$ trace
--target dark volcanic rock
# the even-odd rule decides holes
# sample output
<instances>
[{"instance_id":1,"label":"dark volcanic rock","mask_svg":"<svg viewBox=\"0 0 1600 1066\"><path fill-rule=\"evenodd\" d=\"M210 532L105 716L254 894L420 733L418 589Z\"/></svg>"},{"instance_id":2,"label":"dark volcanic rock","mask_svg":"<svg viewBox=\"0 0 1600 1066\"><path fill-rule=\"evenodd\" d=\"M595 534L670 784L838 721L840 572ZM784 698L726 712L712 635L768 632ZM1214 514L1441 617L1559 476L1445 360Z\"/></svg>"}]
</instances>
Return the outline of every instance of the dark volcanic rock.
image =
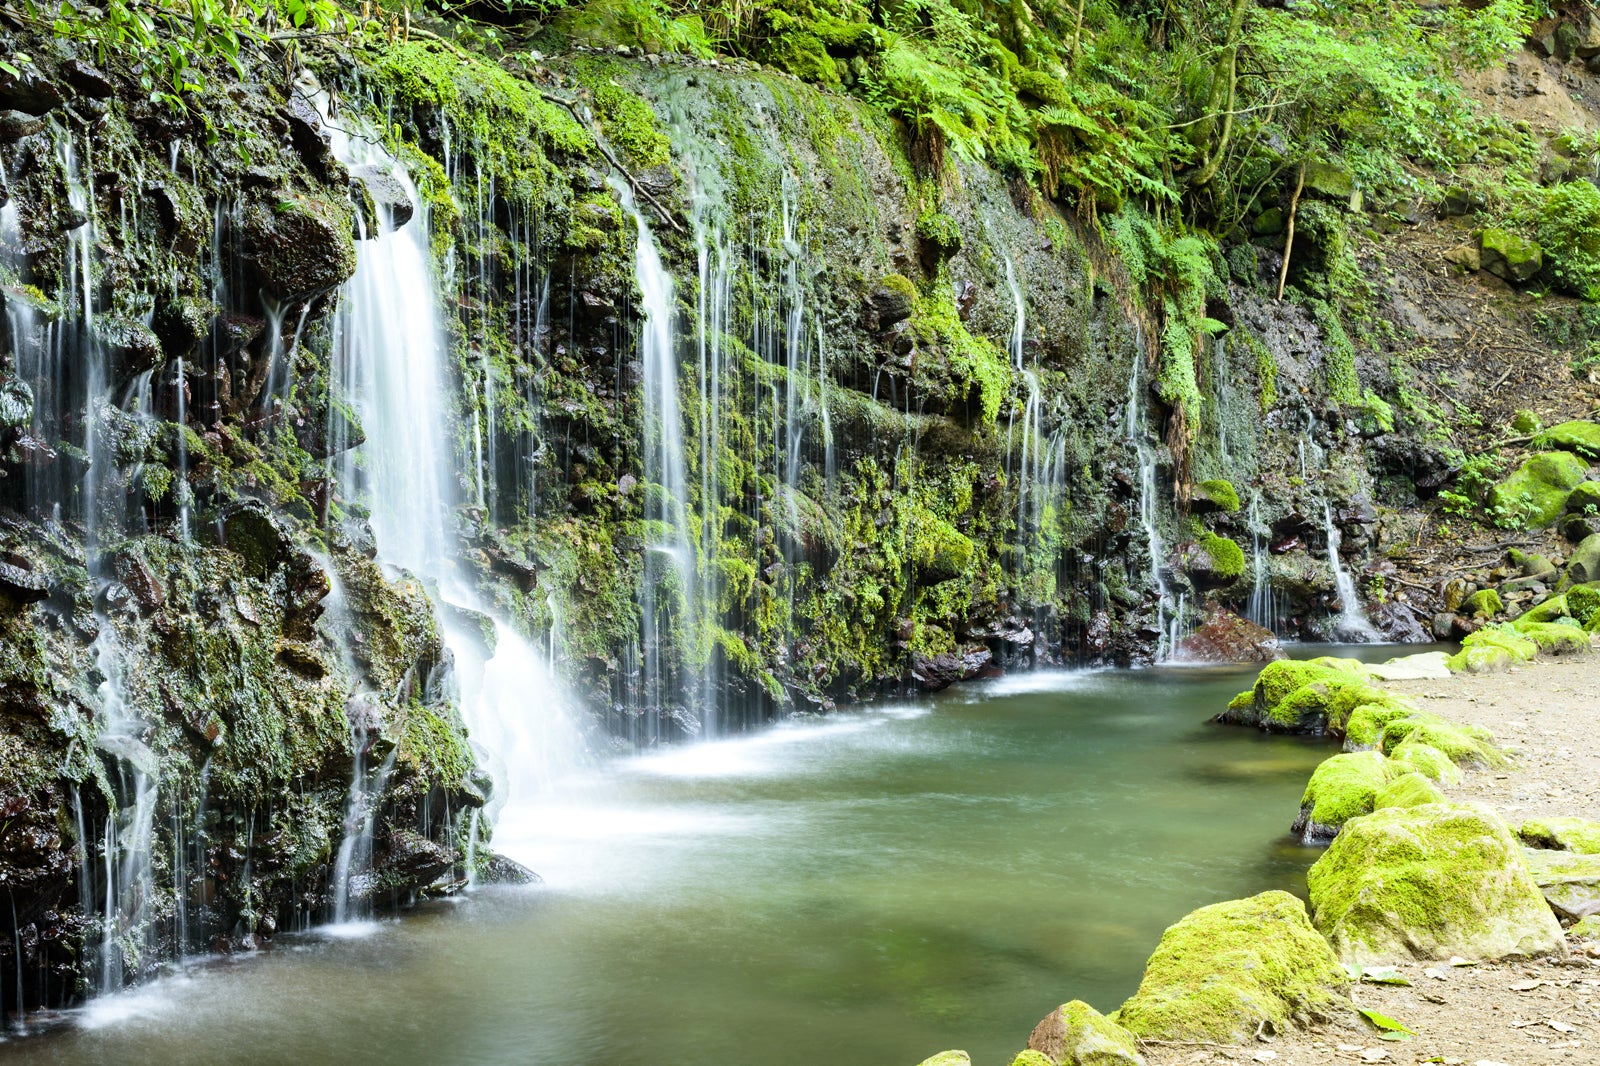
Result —
<instances>
[{"instance_id":1,"label":"dark volcanic rock","mask_svg":"<svg viewBox=\"0 0 1600 1066\"><path fill-rule=\"evenodd\" d=\"M1176 657L1185 661L1225 663L1232 662L1264 662L1286 657L1277 636L1268 630L1224 609L1213 609L1198 628L1180 641Z\"/></svg>"}]
</instances>

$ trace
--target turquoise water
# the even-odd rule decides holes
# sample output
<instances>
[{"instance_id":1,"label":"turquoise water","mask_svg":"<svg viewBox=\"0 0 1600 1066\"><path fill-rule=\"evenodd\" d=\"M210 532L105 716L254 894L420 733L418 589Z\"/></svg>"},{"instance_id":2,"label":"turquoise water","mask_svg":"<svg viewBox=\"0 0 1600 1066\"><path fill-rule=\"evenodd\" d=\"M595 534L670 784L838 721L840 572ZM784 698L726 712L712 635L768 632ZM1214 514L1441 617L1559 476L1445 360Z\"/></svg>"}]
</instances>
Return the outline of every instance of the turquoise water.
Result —
<instances>
[{"instance_id":1,"label":"turquoise water","mask_svg":"<svg viewBox=\"0 0 1600 1066\"><path fill-rule=\"evenodd\" d=\"M1193 907L1274 887L1300 892L1313 851L1294 846L1287 833L1306 779L1327 745L1211 725L1205 720L1251 680L1253 669L1176 669L1036 675L971 686L917 702L782 726L756 736L627 759L573 782L529 824L502 827L501 844L544 874L547 884L428 905L397 921L280 941L269 954L206 964L76 1012L53 1034L0 1044L0 1058L25 1063L485 1063L806 1066L910 1066L943 1047L966 1048L979 1066L1006 1063L1051 1006L1076 997L1109 1011L1131 992L1162 929Z\"/></svg>"}]
</instances>

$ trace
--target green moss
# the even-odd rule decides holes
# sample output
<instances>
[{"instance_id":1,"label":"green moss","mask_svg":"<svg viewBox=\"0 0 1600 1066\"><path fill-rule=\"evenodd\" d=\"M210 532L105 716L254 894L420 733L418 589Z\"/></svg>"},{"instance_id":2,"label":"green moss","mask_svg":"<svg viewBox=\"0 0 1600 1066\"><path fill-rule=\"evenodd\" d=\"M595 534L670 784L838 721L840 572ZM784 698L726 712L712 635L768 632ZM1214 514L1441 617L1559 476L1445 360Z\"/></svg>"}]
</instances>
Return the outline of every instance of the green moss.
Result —
<instances>
[{"instance_id":1,"label":"green moss","mask_svg":"<svg viewBox=\"0 0 1600 1066\"><path fill-rule=\"evenodd\" d=\"M1540 653L1555 655L1585 653L1592 650L1590 635L1580 625L1557 622L1537 623L1523 623L1518 619L1517 630L1536 644Z\"/></svg>"},{"instance_id":2,"label":"green moss","mask_svg":"<svg viewBox=\"0 0 1600 1066\"><path fill-rule=\"evenodd\" d=\"M1559 949L1562 933L1523 861L1520 846L1497 816L1487 809L1473 805L1432 805L1386 808L1349 822L1307 875L1316 924L1347 963L1392 962L1401 957L1495 959L1514 954L1530 955Z\"/></svg>"},{"instance_id":3,"label":"green moss","mask_svg":"<svg viewBox=\"0 0 1600 1066\"><path fill-rule=\"evenodd\" d=\"M1387 758L1378 750L1336 755L1323 761L1313 773L1301 800L1301 824L1308 835L1329 835L1351 819L1373 811L1376 794L1391 780L1395 772Z\"/></svg>"},{"instance_id":4,"label":"green moss","mask_svg":"<svg viewBox=\"0 0 1600 1066\"><path fill-rule=\"evenodd\" d=\"M1481 727L1452 723L1427 712L1418 712L1410 716L1388 722L1379 741L1379 749L1389 755L1406 742L1428 745L1442 752L1456 765L1502 766L1508 761L1493 741L1492 734Z\"/></svg>"},{"instance_id":5,"label":"green moss","mask_svg":"<svg viewBox=\"0 0 1600 1066\"><path fill-rule=\"evenodd\" d=\"M1060 1066L1056 1061L1037 1051L1031 1049L1020 1052L1012 1062L1010 1066Z\"/></svg>"},{"instance_id":6,"label":"green moss","mask_svg":"<svg viewBox=\"0 0 1600 1066\"><path fill-rule=\"evenodd\" d=\"M1533 443L1535 447L1546 449L1559 449L1579 454L1590 459L1600 459L1600 424L1588 421L1570 421L1551 427L1537 436Z\"/></svg>"},{"instance_id":7,"label":"green moss","mask_svg":"<svg viewBox=\"0 0 1600 1066\"><path fill-rule=\"evenodd\" d=\"M625 160L638 170L667 166L671 160L671 140L661 128L654 110L642 97L622 85L617 76L623 68L621 63L612 59L583 56L572 63L573 74L589 93L596 117L606 140L623 153Z\"/></svg>"},{"instance_id":8,"label":"green moss","mask_svg":"<svg viewBox=\"0 0 1600 1066\"><path fill-rule=\"evenodd\" d=\"M1032 1055L1046 1066L1137 1066L1142 1061L1133 1034L1082 1001L1074 1000L1059 1007L1036 1025L1029 1039L1029 1049L1012 1064L1031 1061L1023 1056Z\"/></svg>"},{"instance_id":9,"label":"green moss","mask_svg":"<svg viewBox=\"0 0 1600 1066\"><path fill-rule=\"evenodd\" d=\"M1530 661L1539 652L1538 644L1510 624L1502 624L1480 628L1463 640L1463 650L1446 661L1451 671L1482 672L1503 669L1512 664Z\"/></svg>"},{"instance_id":10,"label":"green moss","mask_svg":"<svg viewBox=\"0 0 1600 1066\"><path fill-rule=\"evenodd\" d=\"M1245 558L1242 550L1236 542L1229 538L1206 532L1200 539L1201 546L1210 557L1216 572L1221 576L1234 579L1243 575L1245 568Z\"/></svg>"},{"instance_id":11,"label":"green moss","mask_svg":"<svg viewBox=\"0 0 1600 1066\"><path fill-rule=\"evenodd\" d=\"M1446 753L1419 739L1408 739L1392 749L1390 760L1401 767L1421 774L1433 782L1444 784L1457 784L1462 778L1461 771Z\"/></svg>"},{"instance_id":12,"label":"green moss","mask_svg":"<svg viewBox=\"0 0 1600 1066\"><path fill-rule=\"evenodd\" d=\"M939 1053L922 1061L918 1066L971 1066L971 1059L965 1051L951 1050Z\"/></svg>"},{"instance_id":13,"label":"green moss","mask_svg":"<svg viewBox=\"0 0 1600 1066\"><path fill-rule=\"evenodd\" d=\"M1303 903L1286 892L1272 891L1249 898L1200 907L1166 930L1148 963L1138 991L1114 1014L1114 1020L1140 1038L1241 1043L1252 1040L1265 1024L1280 1033L1308 1020L1330 1017L1345 1008L1348 977L1325 942L1310 925Z\"/></svg>"},{"instance_id":14,"label":"green moss","mask_svg":"<svg viewBox=\"0 0 1600 1066\"><path fill-rule=\"evenodd\" d=\"M1407 772L1399 775L1379 789L1374 798L1374 809L1397 807L1411 807L1444 802L1444 796L1429 778L1418 772Z\"/></svg>"},{"instance_id":15,"label":"green moss","mask_svg":"<svg viewBox=\"0 0 1600 1066\"><path fill-rule=\"evenodd\" d=\"M1569 589L1564 597L1569 615L1587 630L1594 631L1600 621L1600 589L1592 585L1578 585Z\"/></svg>"},{"instance_id":16,"label":"green moss","mask_svg":"<svg viewBox=\"0 0 1600 1066\"><path fill-rule=\"evenodd\" d=\"M1373 749L1379 745L1384 728L1392 721L1407 717L1415 713L1415 707L1395 699L1386 698L1378 701L1361 703L1352 710L1345 723L1345 745L1350 750Z\"/></svg>"},{"instance_id":17,"label":"green moss","mask_svg":"<svg viewBox=\"0 0 1600 1066\"><path fill-rule=\"evenodd\" d=\"M1570 617L1568 610L1568 603L1565 595L1557 595L1548 598L1526 611L1515 619L1516 623L1522 624L1554 621L1564 617Z\"/></svg>"},{"instance_id":18,"label":"green moss","mask_svg":"<svg viewBox=\"0 0 1600 1066\"><path fill-rule=\"evenodd\" d=\"M1569 492L1587 478L1587 463L1567 451L1540 452L1524 460L1514 472L1490 489L1487 499L1488 510L1497 524L1509 528L1542 528L1551 525L1562 515Z\"/></svg>"},{"instance_id":19,"label":"green moss","mask_svg":"<svg viewBox=\"0 0 1600 1066\"><path fill-rule=\"evenodd\" d=\"M1484 589L1475 593L1466 600L1463 606L1466 613L1473 617L1487 619L1503 613L1504 605L1497 591L1490 589Z\"/></svg>"},{"instance_id":20,"label":"green moss","mask_svg":"<svg viewBox=\"0 0 1600 1066\"><path fill-rule=\"evenodd\" d=\"M1229 514L1236 513L1240 508L1240 502L1237 492L1229 481L1222 479L1214 479L1201 482L1196 488L1196 497L1212 504L1216 509Z\"/></svg>"},{"instance_id":21,"label":"green moss","mask_svg":"<svg viewBox=\"0 0 1600 1066\"><path fill-rule=\"evenodd\" d=\"M1572 817L1547 817L1524 822L1518 830L1518 835L1525 844L1531 847L1572 852L1591 855L1600 855L1600 822Z\"/></svg>"},{"instance_id":22,"label":"green moss","mask_svg":"<svg viewBox=\"0 0 1600 1066\"><path fill-rule=\"evenodd\" d=\"M1292 732L1342 731L1349 716L1363 703L1384 702L1390 698L1384 691L1370 684L1370 676L1363 665L1354 660L1322 657L1311 661L1281 660L1270 664L1262 670L1253 689L1236 697L1218 719L1235 724L1255 725L1269 730Z\"/></svg>"}]
</instances>

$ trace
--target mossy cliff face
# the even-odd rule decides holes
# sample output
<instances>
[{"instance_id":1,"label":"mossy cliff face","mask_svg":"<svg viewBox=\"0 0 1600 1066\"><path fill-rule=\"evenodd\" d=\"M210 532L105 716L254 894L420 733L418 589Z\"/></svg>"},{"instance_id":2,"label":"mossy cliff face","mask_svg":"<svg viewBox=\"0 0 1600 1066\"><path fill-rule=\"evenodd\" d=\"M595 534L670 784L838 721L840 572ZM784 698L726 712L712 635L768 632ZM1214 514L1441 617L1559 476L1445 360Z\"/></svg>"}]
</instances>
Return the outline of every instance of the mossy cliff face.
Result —
<instances>
[{"instance_id":1,"label":"mossy cliff face","mask_svg":"<svg viewBox=\"0 0 1600 1066\"><path fill-rule=\"evenodd\" d=\"M149 975L177 953L244 950L333 914L339 851L349 833L354 768L364 766L372 856L347 888L352 906L403 904L433 884L463 877L470 812L486 801L447 681L449 666L428 601L414 581L380 572L353 507L329 481L328 312L356 263L357 211L351 176L329 155L281 72L196 97L196 109L228 138L208 145L202 121L145 102L131 71L70 60L47 42L0 33L0 49L34 56L35 113L4 127L6 244L0 262L0 386L10 402L0 462L0 879L17 919L0 941L6 1007L66 1004L92 990Z\"/></svg>"}]
</instances>

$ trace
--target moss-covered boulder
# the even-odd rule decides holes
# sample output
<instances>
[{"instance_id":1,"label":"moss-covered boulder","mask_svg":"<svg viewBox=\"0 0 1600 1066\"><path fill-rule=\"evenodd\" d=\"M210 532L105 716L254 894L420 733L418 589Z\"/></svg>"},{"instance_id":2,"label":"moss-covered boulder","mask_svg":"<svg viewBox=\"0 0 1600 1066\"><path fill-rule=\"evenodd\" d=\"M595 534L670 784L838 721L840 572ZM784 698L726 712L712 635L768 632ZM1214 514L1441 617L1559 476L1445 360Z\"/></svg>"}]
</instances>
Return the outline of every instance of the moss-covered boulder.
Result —
<instances>
[{"instance_id":1,"label":"moss-covered boulder","mask_svg":"<svg viewBox=\"0 0 1600 1066\"><path fill-rule=\"evenodd\" d=\"M1554 621L1568 616L1568 607L1565 595L1557 595L1549 597L1526 610L1514 620L1518 624Z\"/></svg>"},{"instance_id":2,"label":"moss-covered boulder","mask_svg":"<svg viewBox=\"0 0 1600 1066\"><path fill-rule=\"evenodd\" d=\"M1490 227L1483 230L1480 239L1480 261L1483 269L1515 284L1525 283L1537 276L1543 265L1542 251L1537 243L1502 229Z\"/></svg>"},{"instance_id":3,"label":"moss-covered boulder","mask_svg":"<svg viewBox=\"0 0 1600 1066\"><path fill-rule=\"evenodd\" d=\"M1391 720L1384 727L1378 746L1386 754L1392 755L1406 744L1426 745L1442 753L1457 766L1498 766L1506 764L1506 757L1494 742L1492 734L1482 727L1451 722L1428 712L1416 712L1405 717Z\"/></svg>"},{"instance_id":4,"label":"moss-covered boulder","mask_svg":"<svg viewBox=\"0 0 1600 1066\"><path fill-rule=\"evenodd\" d=\"M1390 722L1409 717L1416 713L1415 708L1396 699L1389 699L1384 701L1365 703L1354 709L1345 723L1345 749L1350 752L1377 749L1381 743L1384 730Z\"/></svg>"},{"instance_id":5,"label":"moss-covered boulder","mask_svg":"<svg viewBox=\"0 0 1600 1066\"><path fill-rule=\"evenodd\" d=\"M1324 657L1308 661L1283 660L1269 664L1258 676L1253 688L1234 697L1227 709L1215 717L1219 722L1254 726L1272 732L1299 733L1342 732L1350 715L1363 704L1384 702L1390 698L1382 689L1370 683L1366 667L1354 660Z\"/></svg>"},{"instance_id":6,"label":"moss-covered boulder","mask_svg":"<svg viewBox=\"0 0 1600 1066\"><path fill-rule=\"evenodd\" d=\"M971 1059L967 1052L959 1050L948 1050L937 1054L922 1061L918 1066L971 1066Z\"/></svg>"},{"instance_id":7,"label":"moss-covered boulder","mask_svg":"<svg viewBox=\"0 0 1600 1066\"><path fill-rule=\"evenodd\" d=\"M1586 584L1593 582L1600 582L1600 532L1588 537L1577 545L1569 557L1565 574L1565 581L1570 585Z\"/></svg>"},{"instance_id":8,"label":"moss-covered boulder","mask_svg":"<svg viewBox=\"0 0 1600 1066\"><path fill-rule=\"evenodd\" d=\"M1183 566L1192 581L1200 588L1221 588L1241 578L1245 571L1245 559L1241 547L1230 538L1207 532L1183 550Z\"/></svg>"},{"instance_id":9,"label":"moss-covered boulder","mask_svg":"<svg viewBox=\"0 0 1600 1066\"><path fill-rule=\"evenodd\" d=\"M1592 585L1578 585L1569 589L1564 598L1568 615L1590 632L1600 629L1600 588Z\"/></svg>"},{"instance_id":10,"label":"moss-covered boulder","mask_svg":"<svg viewBox=\"0 0 1600 1066\"><path fill-rule=\"evenodd\" d=\"M1529 849L1523 852L1531 875L1549 906L1562 921L1573 922L1600 913L1600 855L1563 851Z\"/></svg>"},{"instance_id":11,"label":"moss-covered boulder","mask_svg":"<svg viewBox=\"0 0 1600 1066\"><path fill-rule=\"evenodd\" d=\"M1529 661L1537 654L1539 647L1535 641L1511 626L1503 625L1487 626L1468 635L1463 641L1462 650L1448 660L1449 669L1458 672L1481 673L1503 671L1513 665Z\"/></svg>"},{"instance_id":12,"label":"moss-covered boulder","mask_svg":"<svg viewBox=\"0 0 1600 1066\"><path fill-rule=\"evenodd\" d=\"M1553 426L1538 435L1533 443L1535 447L1546 449L1559 449L1575 452L1590 459L1600 459L1600 425L1590 421L1570 421Z\"/></svg>"},{"instance_id":13,"label":"moss-covered boulder","mask_svg":"<svg viewBox=\"0 0 1600 1066\"><path fill-rule=\"evenodd\" d=\"M1483 589L1468 597L1463 606L1463 612L1477 619L1490 619L1504 612L1503 600L1495 589Z\"/></svg>"},{"instance_id":14,"label":"moss-covered boulder","mask_svg":"<svg viewBox=\"0 0 1600 1066\"><path fill-rule=\"evenodd\" d=\"M1561 951L1562 933L1525 863L1516 838L1493 811L1475 804L1433 804L1387 808L1349 822L1307 876L1316 924L1343 960L1356 963L1392 962L1405 957L1489 959Z\"/></svg>"},{"instance_id":15,"label":"moss-covered boulder","mask_svg":"<svg viewBox=\"0 0 1600 1066\"><path fill-rule=\"evenodd\" d=\"M1562 622L1532 623L1522 623L1520 619L1516 629L1537 645L1539 652L1551 655L1584 654L1592 650L1590 635L1573 619L1570 624Z\"/></svg>"},{"instance_id":16,"label":"moss-covered boulder","mask_svg":"<svg viewBox=\"0 0 1600 1066\"><path fill-rule=\"evenodd\" d=\"M1335 755L1322 762L1313 773L1301 800L1300 812L1291 830L1304 844L1320 843L1332 840L1348 820L1372 812L1377 794L1395 776L1395 769L1383 753L1376 750Z\"/></svg>"},{"instance_id":17,"label":"moss-covered boulder","mask_svg":"<svg viewBox=\"0 0 1600 1066\"><path fill-rule=\"evenodd\" d=\"M1241 505L1237 492L1229 481L1221 479L1214 479L1200 482L1192 487L1190 499L1190 508L1195 513L1201 514L1219 512L1231 514L1237 512Z\"/></svg>"},{"instance_id":18,"label":"moss-covered boulder","mask_svg":"<svg viewBox=\"0 0 1600 1066\"><path fill-rule=\"evenodd\" d=\"M1037 1024L1028 1041L1028 1050L1040 1055L1038 1061L1053 1066L1142 1066L1144 1060L1138 1051L1133 1034L1082 1001L1075 1000L1058 1007Z\"/></svg>"},{"instance_id":19,"label":"moss-covered boulder","mask_svg":"<svg viewBox=\"0 0 1600 1066\"><path fill-rule=\"evenodd\" d=\"M1583 513L1600 514L1600 481L1587 481L1574 488L1567 498L1565 509L1569 513Z\"/></svg>"},{"instance_id":20,"label":"moss-covered boulder","mask_svg":"<svg viewBox=\"0 0 1600 1066\"><path fill-rule=\"evenodd\" d=\"M1502 526L1541 528L1554 524L1563 513L1569 493L1587 478L1588 464L1577 456L1565 451L1549 451L1536 454L1524 460L1513 473L1491 488L1487 500L1491 512Z\"/></svg>"},{"instance_id":21,"label":"moss-covered boulder","mask_svg":"<svg viewBox=\"0 0 1600 1066\"><path fill-rule=\"evenodd\" d=\"M1042 1053L1031 1049L1026 1049L1018 1054L1010 1066L1055 1066L1051 1059Z\"/></svg>"},{"instance_id":22,"label":"moss-covered boulder","mask_svg":"<svg viewBox=\"0 0 1600 1066\"><path fill-rule=\"evenodd\" d=\"M1413 771L1399 774L1377 791L1373 803L1374 809L1397 807L1412 807L1445 802L1445 797L1430 779L1421 773Z\"/></svg>"},{"instance_id":23,"label":"moss-covered boulder","mask_svg":"<svg viewBox=\"0 0 1600 1066\"><path fill-rule=\"evenodd\" d=\"M1600 822L1573 817L1550 817L1525 821L1518 829L1519 838L1529 847L1549 850L1568 851L1583 854L1600 855Z\"/></svg>"},{"instance_id":24,"label":"moss-covered boulder","mask_svg":"<svg viewBox=\"0 0 1600 1066\"><path fill-rule=\"evenodd\" d=\"M1263 1026L1276 1031L1334 1016L1347 1008L1347 975L1327 943L1311 925L1302 902L1284 891L1269 891L1259 895L1200 908L1167 929L1149 962L1138 990L1114 1015L1114 1020L1140 1038L1240 1043L1253 1039Z\"/></svg>"},{"instance_id":25,"label":"moss-covered boulder","mask_svg":"<svg viewBox=\"0 0 1600 1066\"><path fill-rule=\"evenodd\" d=\"M1419 773L1430 781L1441 784L1455 784L1460 782L1462 775L1456 764L1442 751L1419 739L1409 739L1394 747L1389 757L1397 766L1409 772Z\"/></svg>"}]
</instances>

